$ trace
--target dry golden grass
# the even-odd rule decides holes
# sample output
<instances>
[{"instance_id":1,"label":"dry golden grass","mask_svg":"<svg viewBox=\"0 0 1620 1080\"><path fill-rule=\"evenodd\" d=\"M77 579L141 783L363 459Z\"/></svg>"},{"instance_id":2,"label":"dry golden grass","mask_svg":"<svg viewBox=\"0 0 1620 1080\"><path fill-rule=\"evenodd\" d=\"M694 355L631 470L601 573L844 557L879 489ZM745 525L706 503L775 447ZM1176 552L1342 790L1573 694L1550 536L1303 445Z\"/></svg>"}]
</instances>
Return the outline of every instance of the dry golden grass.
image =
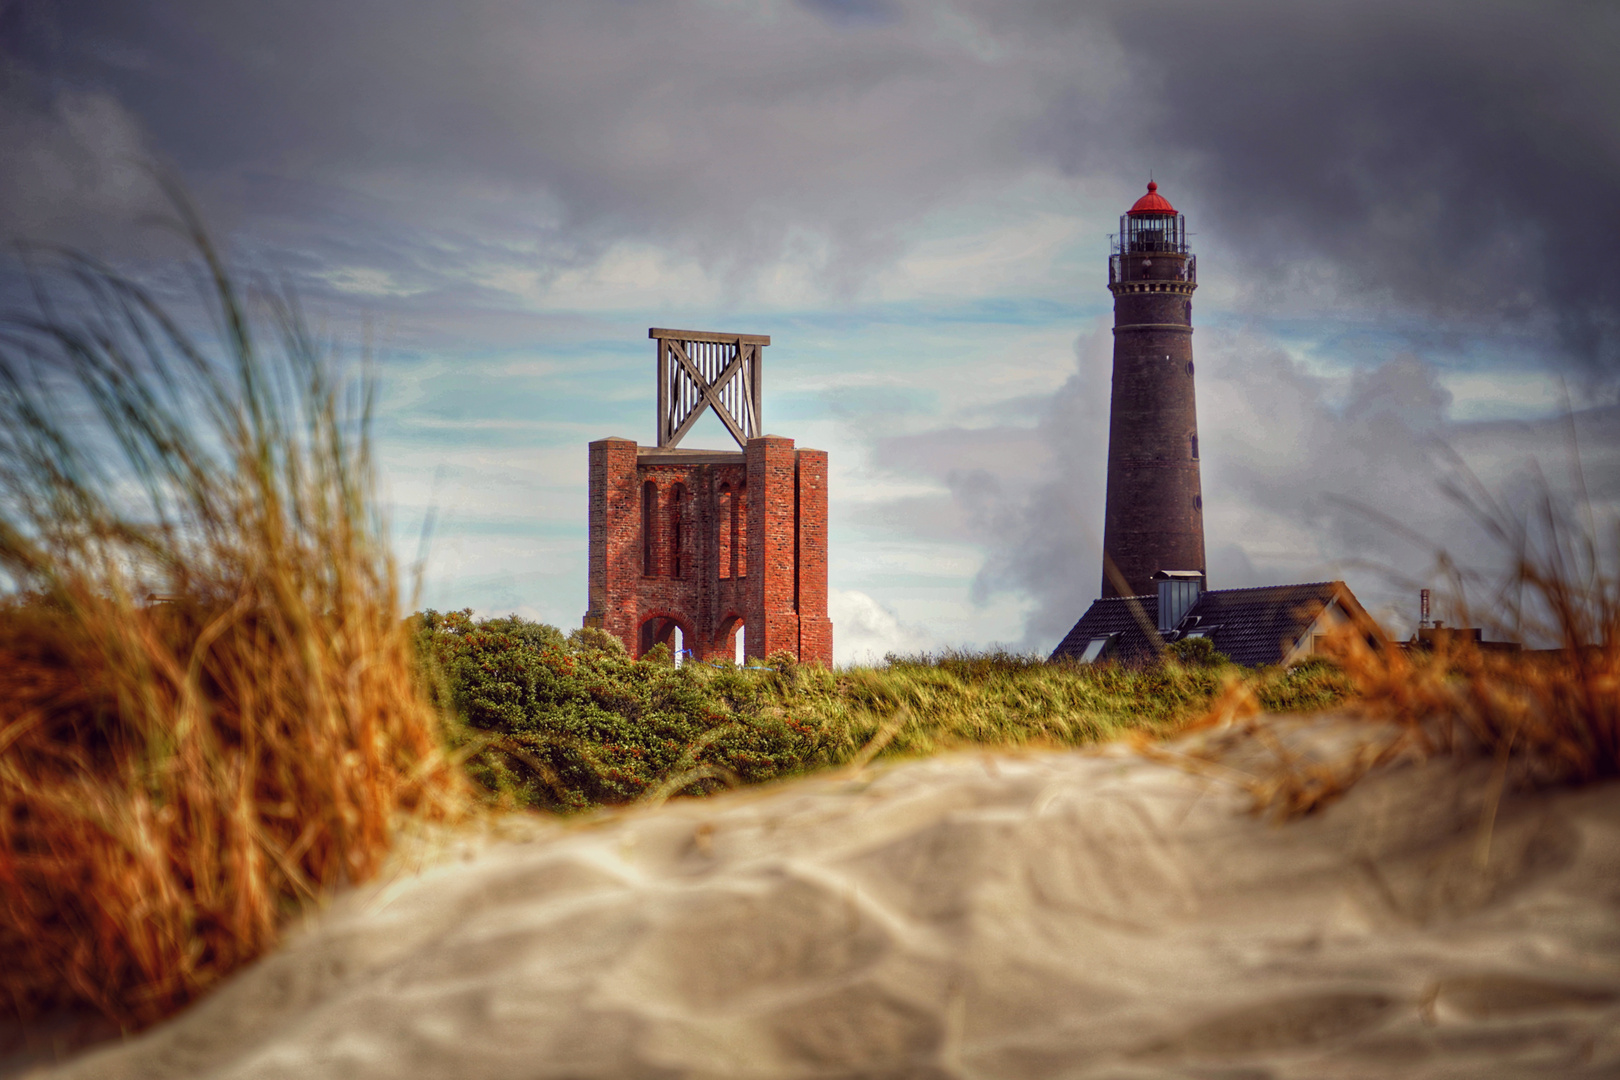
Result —
<instances>
[{"instance_id":1,"label":"dry golden grass","mask_svg":"<svg viewBox=\"0 0 1620 1080\"><path fill-rule=\"evenodd\" d=\"M399 813L457 814L465 804L463 772L443 752L439 719L419 687L394 567L373 502L367 387L342 383L289 304L266 302L273 351L267 351L201 230L181 208L205 268L203 292L223 344L203 349L138 288L83 259L65 258L41 291L41 312L0 326L0 567L12 584L0 620L0 1005L25 1019L51 1009L93 1007L127 1028L161 1019L273 944L286 918L339 883L362 880L379 868Z\"/></svg>"},{"instance_id":2,"label":"dry golden grass","mask_svg":"<svg viewBox=\"0 0 1620 1080\"><path fill-rule=\"evenodd\" d=\"M1372 768L1398 758L1453 754L1491 757L1496 765L1486 804L1491 812L1506 787L1590 782L1620 776L1620 581L1613 570L1620 553L1620 531L1607 561L1590 514L1578 526L1544 494L1536 514L1516 517L1473 486L1464 502L1510 556L1512 568L1487 611L1470 611L1462 598L1463 576L1455 576L1452 608L1497 636L1549 647L1516 651L1482 647L1467 636L1438 636L1432 649L1375 648L1348 624L1328 639L1325 646L1351 682L1350 710L1382 725L1350 749L1326 755L1289 748L1254 717L1258 710L1247 689L1234 683L1194 728L1233 724L1269 749L1275 766L1246 781L1260 809L1285 818L1309 813L1336 799Z\"/></svg>"}]
</instances>

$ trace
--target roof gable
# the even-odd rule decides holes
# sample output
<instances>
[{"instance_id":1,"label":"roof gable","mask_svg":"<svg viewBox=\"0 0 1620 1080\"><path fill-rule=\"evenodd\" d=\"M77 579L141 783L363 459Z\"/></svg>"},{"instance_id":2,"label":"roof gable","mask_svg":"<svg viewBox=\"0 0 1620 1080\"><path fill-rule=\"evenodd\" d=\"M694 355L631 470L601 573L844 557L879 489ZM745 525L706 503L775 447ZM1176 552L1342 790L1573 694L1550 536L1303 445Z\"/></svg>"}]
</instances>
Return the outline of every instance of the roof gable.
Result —
<instances>
[{"instance_id":1,"label":"roof gable","mask_svg":"<svg viewBox=\"0 0 1620 1080\"><path fill-rule=\"evenodd\" d=\"M1217 650L1237 663L1252 667L1282 662L1330 602L1339 601L1353 620L1371 622L1344 582L1328 581L1305 584L1205 591L1189 610L1178 628L1162 637L1166 642L1193 635L1210 637ZM1142 663L1154 658L1158 596L1097 599L1052 653L1051 660L1081 658L1088 644L1099 637L1116 634L1120 635L1101 659L1114 659L1126 663ZM1145 618L1146 626L1132 611L1133 605Z\"/></svg>"}]
</instances>

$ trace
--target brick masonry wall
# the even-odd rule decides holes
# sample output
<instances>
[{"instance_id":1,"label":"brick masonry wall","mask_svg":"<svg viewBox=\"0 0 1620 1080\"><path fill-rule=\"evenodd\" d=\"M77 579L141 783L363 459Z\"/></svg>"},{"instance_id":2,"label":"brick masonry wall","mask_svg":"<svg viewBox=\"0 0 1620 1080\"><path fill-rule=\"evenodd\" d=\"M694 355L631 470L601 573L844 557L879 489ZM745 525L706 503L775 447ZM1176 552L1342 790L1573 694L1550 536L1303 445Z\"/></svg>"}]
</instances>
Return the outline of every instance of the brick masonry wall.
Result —
<instances>
[{"instance_id":1,"label":"brick masonry wall","mask_svg":"<svg viewBox=\"0 0 1620 1080\"><path fill-rule=\"evenodd\" d=\"M1104 551L1125 579L1131 596L1153 593L1152 575L1159 570L1205 570L1201 476L1195 452L1197 432L1192 344L1192 283L1181 280L1185 257L1163 253L1127 259L1122 281L1113 286L1116 314L1104 539ZM1104 567L1101 596L1123 595Z\"/></svg>"},{"instance_id":2,"label":"brick masonry wall","mask_svg":"<svg viewBox=\"0 0 1620 1080\"><path fill-rule=\"evenodd\" d=\"M799 617L799 637L797 653L802 661L814 661L832 667L832 624L827 615L828 594L827 487L828 456L824 451L800 450L797 454L798 497L797 602Z\"/></svg>"},{"instance_id":3,"label":"brick masonry wall","mask_svg":"<svg viewBox=\"0 0 1620 1080\"><path fill-rule=\"evenodd\" d=\"M606 439L589 444L589 601L584 625L600 627L617 636L636 657L680 627L686 647L700 660L735 656L737 629L746 626L748 655L759 658L783 649L808 662L832 663L832 629L827 614L827 455L820 451L795 449L792 439L770 436L751 440L744 452L705 454L701 463L686 463L643 449L627 439ZM653 484L652 515L644 521L644 487ZM646 544L653 555L650 565L643 565Z\"/></svg>"}]
</instances>

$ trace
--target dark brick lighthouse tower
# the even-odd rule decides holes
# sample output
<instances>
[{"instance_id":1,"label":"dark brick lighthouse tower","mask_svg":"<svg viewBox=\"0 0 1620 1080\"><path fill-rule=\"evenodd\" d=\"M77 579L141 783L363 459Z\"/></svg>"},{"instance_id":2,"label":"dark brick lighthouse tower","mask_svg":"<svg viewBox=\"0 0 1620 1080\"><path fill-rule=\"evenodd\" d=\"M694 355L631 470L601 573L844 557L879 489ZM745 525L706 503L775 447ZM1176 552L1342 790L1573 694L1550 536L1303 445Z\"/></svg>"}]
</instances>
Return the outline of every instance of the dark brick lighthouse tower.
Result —
<instances>
[{"instance_id":1,"label":"dark brick lighthouse tower","mask_svg":"<svg viewBox=\"0 0 1620 1080\"><path fill-rule=\"evenodd\" d=\"M1104 543L1103 597L1154 594L1157 571L1206 571L1192 348L1192 294L1196 287L1196 260L1186 244L1185 220L1149 181L1147 192L1122 218L1109 262L1109 287L1116 301Z\"/></svg>"}]
</instances>

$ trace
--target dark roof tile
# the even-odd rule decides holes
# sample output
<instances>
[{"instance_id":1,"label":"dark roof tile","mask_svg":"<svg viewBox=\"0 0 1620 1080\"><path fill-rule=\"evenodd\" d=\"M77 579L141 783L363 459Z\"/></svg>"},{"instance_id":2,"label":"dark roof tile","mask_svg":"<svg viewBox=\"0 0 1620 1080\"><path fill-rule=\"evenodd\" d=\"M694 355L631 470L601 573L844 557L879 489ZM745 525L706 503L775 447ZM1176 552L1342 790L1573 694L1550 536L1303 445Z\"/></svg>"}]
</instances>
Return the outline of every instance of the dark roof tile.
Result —
<instances>
[{"instance_id":1,"label":"dark roof tile","mask_svg":"<svg viewBox=\"0 0 1620 1080\"><path fill-rule=\"evenodd\" d=\"M1178 630L1164 636L1171 641L1188 632L1207 631L1217 650L1241 665L1256 666L1279 663L1330 601L1342 595L1357 614L1362 610L1343 582L1332 581L1303 584L1205 591L1188 612ZM1150 629L1157 626L1157 596L1097 599L1056 648L1050 659L1080 658L1091 640L1114 634L1120 635L1101 658L1133 663L1152 659L1156 650L1154 642L1131 609L1136 604Z\"/></svg>"},{"instance_id":2,"label":"dark roof tile","mask_svg":"<svg viewBox=\"0 0 1620 1080\"><path fill-rule=\"evenodd\" d=\"M1152 658L1157 650L1149 632L1156 638L1158 599L1156 595L1132 597L1115 597L1096 600L1054 651L1050 659L1080 659L1089 643L1098 638L1116 634L1121 635L1099 659L1112 659L1124 662L1137 662ZM1134 604L1139 611L1140 617L1132 610Z\"/></svg>"}]
</instances>

